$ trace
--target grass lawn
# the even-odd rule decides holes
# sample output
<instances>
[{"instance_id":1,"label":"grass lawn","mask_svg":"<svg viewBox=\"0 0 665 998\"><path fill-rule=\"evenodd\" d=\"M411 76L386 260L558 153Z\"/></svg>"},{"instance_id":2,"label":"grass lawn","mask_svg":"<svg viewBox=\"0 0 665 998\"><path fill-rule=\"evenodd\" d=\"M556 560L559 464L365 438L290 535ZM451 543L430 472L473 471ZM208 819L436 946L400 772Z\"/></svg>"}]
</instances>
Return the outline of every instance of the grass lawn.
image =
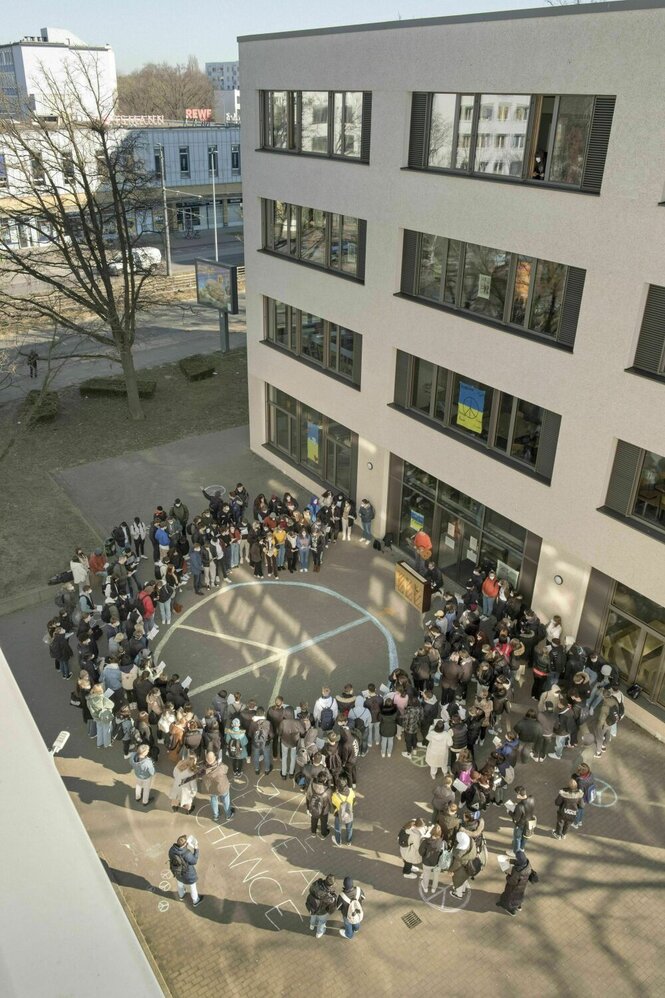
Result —
<instances>
[{"instance_id":1,"label":"grass lawn","mask_svg":"<svg viewBox=\"0 0 665 998\"><path fill-rule=\"evenodd\" d=\"M0 442L4 442L17 430L16 442L0 464L0 600L46 584L50 576L67 568L75 544L91 551L100 542L52 476L53 472L187 437L203 429L225 429L248 422L246 350L238 350L226 355L214 354L217 376L189 383L175 363L140 372L158 382L154 398L143 400L146 421L136 424L129 419L124 398L80 397L78 385L59 391L60 411L54 420L26 430L18 403L0 407Z\"/></svg>"}]
</instances>

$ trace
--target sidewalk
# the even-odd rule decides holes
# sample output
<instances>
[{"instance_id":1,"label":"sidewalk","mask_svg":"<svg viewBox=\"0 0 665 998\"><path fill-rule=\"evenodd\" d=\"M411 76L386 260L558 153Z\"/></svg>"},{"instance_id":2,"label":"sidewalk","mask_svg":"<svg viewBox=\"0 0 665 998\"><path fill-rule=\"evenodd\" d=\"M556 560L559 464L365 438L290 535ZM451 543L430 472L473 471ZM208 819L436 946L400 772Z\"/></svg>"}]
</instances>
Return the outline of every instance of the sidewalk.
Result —
<instances>
[{"instance_id":1,"label":"sidewalk","mask_svg":"<svg viewBox=\"0 0 665 998\"><path fill-rule=\"evenodd\" d=\"M241 998L262 991L278 997L347 990L350 981L371 998L443 990L456 998L470 992L500 996L659 995L665 993L665 958L655 936L665 916L665 812L661 788L665 748L625 719L612 749L594 764L602 806L588 807L583 828L560 843L551 837L556 792L572 773L570 757L518 767L516 777L536 798L539 825L528 851L541 883L529 886L523 912L513 920L494 906L503 884L495 856L509 847L511 826L502 808L490 808L485 815L490 861L465 902L455 902L446 891L424 899L417 880L402 879L396 831L410 816L428 817L433 784L420 751L412 761L402 758L398 741L392 759L382 759L375 748L359 763L358 800L353 846L340 848L311 836L302 797L275 772L257 781L249 765L242 786L231 788L238 814L230 824L214 825L206 799L198 797L196 816L173 815L169 806L170 766L161 757L155 804L146 810L133 804L133 783L119 745L107 752L97 751L68 700L69 686L55 672L40 638L53 606L49 603L0 619L0 641L46 741L63 727L73 732L58 765L80 815L128 905L176 998L217 991ZM393 558L353 541L326 550L322 573L254 585L247 567L235 570L233 587L196 601L190 590L185 593L185 612L170 630L161 627L157 641L169 670L193 676L193 690L212 683L210 690L192 694L198 712L205 707L221 676L244 670L226 685L267 705L274 688L275 666L252 665L259 658L243 639L278 648L295 648L333 634L289 655L281 686L290 701L304 697L312 703L325 679L338 691L345 682L380 684L386 676L391 635L400 664L406 668L421 634L419 615L393 592ZM68 469L57 476L73 503L96 528L182 497L193 513L203 506L199 485L243 481L251 492L305 492L247 449L246 427L194 437L122 457ZM340 920L332 917L325 938L314 940L303 904L311 878L326 872L353 876L367 893L366 918L352 948L339 935ZM175 898L165 853L181 831L197 835L200 845L200 889L206 900L195 910ZM420 922L410 930L402 919L412 912Z\"/></svg>"}]
</instances>

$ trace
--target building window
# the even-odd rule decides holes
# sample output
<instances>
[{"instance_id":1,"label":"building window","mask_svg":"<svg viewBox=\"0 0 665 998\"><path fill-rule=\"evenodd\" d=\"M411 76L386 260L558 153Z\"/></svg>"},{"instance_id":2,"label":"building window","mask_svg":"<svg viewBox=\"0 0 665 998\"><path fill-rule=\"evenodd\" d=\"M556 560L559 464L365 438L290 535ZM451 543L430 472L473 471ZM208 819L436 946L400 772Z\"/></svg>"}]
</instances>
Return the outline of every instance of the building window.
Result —
<instances>
[{"instance_id":1,"label":"building window","mask_svg":"<svg viewBox=\"0 0 665 998\"><path fill-rule=\"evenodd\" d=\"M305 359L321 368L323 372L340 376L356 386L360 387L362 338L359 334L321 318L271 298L264 298L266 340L301 358Z\"/></svg>"},{"instance_id":2,"label":"building window","mask_svg":"<svg viewBox=\"0 0 665 998\"><path fill-rule=\"evenodd\" d=\"M424 169L462 172L473 175L485 174L489 171L520 181L535 181L547 185L599 193L616 98L575 95L518 95L413 93L409 166ZM488 161L482 153L490 144L502 152L496 161ZM487 132L488 123L496 120L503 122L501 135L493 135Z\"/></svg>"},{"instance_id":3,"label":"building window","mask_svg":"<svg viewBox=\"0 0 665 998\"><path fill-rule=\"evenodd\" d=\"M179 149L179 168L181 177L190 177L190 171L189 146L181 146Z\"/></svg>"},{"instance_id":4,"label":"building window","mask_svg":"<svg viewBox=\"0 0 665 998\"><path fill-rule=\"evenodd\" d=\"M368 163L371 120L371 92L302 91L261 91L262 147L267 149L356 160Z\"/></svg>"},{"instance_id":5,"label":"building window","mask_svg":"<svg viewBox=\"0 0 665 998\"><path fill-rule=\"evenodd\" d=\"M6 158L4 153L0 153L0 188L7 188L8 184L8 177L7 173Z\"/></svg>"},{"instance_id":6,"label":"building window","mask_svg":"<svg viewBox=\"0 0 665 998\"><path fill-rule=\"evenodd\" d=\"M604 507L600 510L621 517L630 525L639 529L656 539L665 542L665 456L658 453L640 448L635 445L618 440Z\"/></svg>"},{"instance_id":7,"label":"building window","mask_svg":"<svg viewBox=\"0 0 665 998\"><path fill-rule=\"evenodd\" d=\"M219 172L218 149L217 145L208 146L207 156L208 160L208 172L209 176L214 176L216 180L219 176Z\"/></svg>"},{"instance_id":8,"label":"building window","mask_svg":"<svg viewBox=\"0 0 665 998\"><path fill-rule=\"evenodd\" d=\"M441 367L398 350L395 383L395 404L398 408L418 413L455 436L461 436L493 453L502 455L513 463L547 481L551 480L560 423L560 416L535 404L499 391L471 377Z\"/></svg>"},{"instance_id":9,"label":"building window","mask_svg":"<svg viewBox=\"0 0 665 998\"><path fill-rule=\"evenodd\" d=\"M75 168L73 154L70 152L65 152L62 154L61 165L64 183L70 185L74 183L75 179Z\"/></svg>"},{"instance_id":10,"label":"building window","mask_svg":"<svg viewBox=\"0 0 665 998\"><path fill-rule=\"evenodd\" d=\"M397 491L399 524L395 524L398 530L400 547L412 552L412 538L418 530L423 529L432 539L434 559L445 575L463 587L478 563L486 570L493 569L499 578L516 587L520 586L527 541L527 530L457 489L414 466L404 462L400 478L391 480L389 506L392 506L392 495Z\"/></svg>"},{"instance_id":11,"label":"building window","mask_svg":"<svg viewBox=\"0 0 665 998\"><path fill-rule=\"evenodd\" d=\"M36 185L44 185L46 178L43 160L41 153L31 153L30 156L32 182Z\"/></svg>"},{"instance_id":12,"label":"building window","mask_svg":"<svg viewBox=\"0 0 665 998\"><path fill-rule=\"evenodd\" d=\"M166 178L162 178L162 164L161 155L159 150L154 150L154 173L155 177L158 181L162 182Z\"/></svg>"},{"instance_id":13,"label":"building window","mask_svg":"<svg viewBox=\"0 0 665 998\"><path fill-rule=\"evenodd\" d=\"M537 260L504 250L466 243L427 233L414 233L407 230L404 237L402 277L402 293L480 316L506 328L518 328L566 346L573 345L584 280L584 272L553 261Z\"/></svg>"},{"instance_id":14,"label":"building window","mask_svg":"<svg viewBox=\"0 0 665 998\"><path fill-rule=\"evenodd\" d=\"M357 461L357 436L351 430L274 387L267 385L267 434L269 446L333 489L353 498L355 491Z\"/></svg>"},{"instance_id":15,"label":"building window","mask_svg":"<svg viewBox=\"0 0 665 998\"><path fill-rule=\"evenodd\" d=\"M240 144L234 144L231 148L231 168L232 174L238 174L241 172L240 161Z\"/></svg>"},{"instance_id":16,"label":"building window","mask_svg":"<svg viewBox=\"0 0 665 998\"><path fill-rule=\"evenodd\" d=\"M601 652L604 658L616 665L623 680L627 685L638 683L651 701L665 708L665 608L619 582L615 582L603 634Z\"/></svg>"},{"instance_id":17,"label":"building window","mask_svg":"<svg viewBox=\"0 0 665 998\"><path fill-rule=\"evenodd\" d=\"M317 209L293 205L277 201L263 200L263 248L329 271L337 272L364 281L365 237L366 222L362 220Z\"/></svg>"}]
</instances>

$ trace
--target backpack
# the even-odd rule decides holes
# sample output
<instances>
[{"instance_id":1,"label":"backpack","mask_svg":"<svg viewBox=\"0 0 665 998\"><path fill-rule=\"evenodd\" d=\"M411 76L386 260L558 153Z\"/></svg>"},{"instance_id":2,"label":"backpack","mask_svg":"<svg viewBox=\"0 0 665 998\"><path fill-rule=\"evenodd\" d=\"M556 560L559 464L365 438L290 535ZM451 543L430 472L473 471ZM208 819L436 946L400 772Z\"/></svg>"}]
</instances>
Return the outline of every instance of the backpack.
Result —
<instances>
[{"instance_id":1,"label":"backpack","mask_svg":"<svg viewBox=\"0 0 665 998\"><path fill-rule=\"evenodd\" d=\"M342 771L342 761L337 747L334 751L330 752L327 758L327 768L333 775Z\"/></svg>"},{"instance_id":2,"label":"backpack","mask_svg":"<svg viewBox=\"0 0 665 998\"><path fill-rule=\"evenodd\" d=\"M158 716L162 715L163 705L161 694L156 690L151 690L146 697L146 704L150 712Z\"/></svg>"},{"instance_id":3,"label":"backpack","mask_svg":"<svg viewBox=\"0 0 665 998\"><path fill-rule=\"evenodd\" d=\"M353 815L350 802L346 800L341 803L339 811L339 819L342 824L349 824L353 819Z\"/></svg>"},{"instance_id":4,"label":"backpack","mask_svg":"<svg viewBox=\"0 0 665 998\"><path fill-rule=\"evenodd\" d=\"M323 795L319 794L313 793L309 803L309 812L312 817L318 818L323 814L324 804Z\"/></svg>"},{"instance_id":5,"label":"backpack","mask_svg":"<svg viewBox=\"0 0 665 998\"><path fill-rule=\"evenodd\" d=\"M332 698L330 698L331 706L322 707L320 718L320 726L321 730L326 731L331 730L334 725L334 716L332 708Z\"/></svg>"},{"instance_id":6,"label":"backpack","mask_svg":"<svg viewBox=\"0 0 665 998\"><path fill-rule=\"evenodd\" d=\"M344 893L341 894L342 899L349 905L346 913L345 920L352 925L359 925L363 918L364 913L360 901L360 888L355 887L355 897L351 898Z\"/></svg>"},{"instance_id":7,"label":"backpack","mask_svg":"<svg viewBox=\"0 0 665 998\"><path fill-rule=\"evenodd\" d=\"M353 718L353 728L351 729L354 735L357 734L362 737L366 731L366 724L362 718Z\"/></svg>"},{"instance_id":8,"label":"backpack","mask_svg":"<svg viewBox=\"0 0 665 998\"><path fill-rule=\"evenodd\" d=\"M260 726L255 731L253 737L253 744L256 749L263 750L268 742L268 730L266 722L261 722Z\"/></svg>"},{"instance_id":9,"label":"backpack","mask_svg":"<svg viewBox=\"0 0 665 998\"><path fill-rule=\"evenodd\" d=\"M524 828L523 833L524 837L528 837L532 836L536 829L537 825L537 819L535 816L527 819Z\"/></svg>"},{"instance_id":10,"label":"backpack","mask_svg":"<svg viewBox=\"0 0 665 998\"><path fill-rule=\"evenodd\" d=\"M582 788L584 795L583 799L585 804L592 804L596 797L596 787L595 782L592 782L586 786Z\"/></svg>"},{"instance_id":11,"label":"backpack","mask_svg":"<svg viewBox=\"0 0 665 998\"><path fill-rule=\"evenodd\" d=\"M64 593L60 592L55 596L54 601L55 605L60 608L64 608L65 604Z\"/></svg>"},{"instance_id":12,"label":"backpack","mask_svg":"<svg viewBox=\"0 0 665 998\"><path fill-rule=\"evenodd\" d=\"M242 747L240 738L231 737L228 742L227 747L227 753L230 758L239 758L242 753Z\"/></svg>"},{"instance_id":13,"label":"backpack","mask_svg":"<svg viewBox=\"0 0 665 998\"><path fill-rule=\"evenodd\" d=\"M544 713L554 713L554 704L552 700L546 699L544 703L543 710Z\"/></svg>"},{"instance_id":14,"label":"backpack","mask_svg":"<svg viewBox=\"0 0 665 998\"><path fill-rule=\"evenodd\" d=\"M183 882L183 878L186 873L188 865L185 859L181 854L176 853L169 857L169 867L172 874L177 881Z\"/></svg>"},{"instance_id":15,"label":"backpack","mask_svg":"<svg viewBox=\"0 0 665 998\"><path fill-rule=\"evenodd\" d=\"M401 828L398 834L398 843L401 848L407 848L409 845L409 831L405 828Z\"/></svg>"},{"instance_id":16,"label":"backpack","mask_svg":"<svg viewBox=\"0 0 665 998\"><path fill-rule=\"evenodd\" d=\"M111 709L107 708L103 708L100 712L97 719L103 724L109 724L113 719L113 713Z\"/></svg>"},{"instance_id":17,"label":"backpack","mask_svg":"<svg viewBox=\"0 0 665 998\"><path fill-rule=\"evenodd\" d=\"M625 713L625 708L623 703L612 696L613 703L608 710L607 720L607 724L611 726L615 724L622 719Z\"/></svg>"}]
</instances>

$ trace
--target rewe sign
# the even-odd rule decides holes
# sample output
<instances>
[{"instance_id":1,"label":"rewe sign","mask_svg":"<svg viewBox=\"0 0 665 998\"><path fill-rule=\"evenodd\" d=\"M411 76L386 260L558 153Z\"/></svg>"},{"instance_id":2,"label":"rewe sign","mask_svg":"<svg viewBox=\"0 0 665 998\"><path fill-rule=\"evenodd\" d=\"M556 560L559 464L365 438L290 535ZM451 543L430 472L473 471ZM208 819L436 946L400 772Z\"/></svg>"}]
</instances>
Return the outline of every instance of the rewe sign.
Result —
<instances>
[{"instance_id":1,"label":"rewe sign","mask_svg":"<svg viewBox=\"0 0 665 998\"><path fill-rule=\"evenodd\" d=\"M204 122L208 122L212 120L212 109L208 108L186 108L185 115L186 120L191 120Z\"/></svg>"}]
</instances>

